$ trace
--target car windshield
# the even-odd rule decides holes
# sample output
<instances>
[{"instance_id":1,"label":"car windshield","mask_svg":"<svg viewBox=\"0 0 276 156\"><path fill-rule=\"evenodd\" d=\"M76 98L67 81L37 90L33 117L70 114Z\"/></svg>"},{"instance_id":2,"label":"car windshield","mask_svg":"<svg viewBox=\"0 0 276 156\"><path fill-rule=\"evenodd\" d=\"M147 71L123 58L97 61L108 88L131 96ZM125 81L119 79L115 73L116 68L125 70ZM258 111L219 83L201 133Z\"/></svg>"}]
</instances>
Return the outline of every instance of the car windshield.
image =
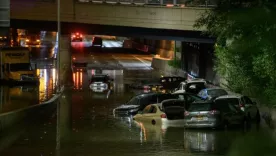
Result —
<instances>
[{"instance_id":1,"label":"car windshield","mask_svg":"<svg viewBox=\"0 0 276 156\"><path fill-rule=\"evenodd\" d=\"M139 96L135 96L131 98L126 104L127 105L139 105L140 96L139 98Z\"/></svg>"},{"instance_id":2,"label":"car windshield","mask_svg":"<svg viewBox=\"0 0 276 156\"><path fill-rule=\"evenodd\" d=\"M19 63L15 64L10 64L9 68L11 69L9 70L14 72L17 71L31 71L32 69L30 64L28 63Z\"/></svg>"},{"instance_id":3,"label":"car windshield","mask_svg":"<svg viewBox=\"0 0 276 156\"><path fill-rule=\"evenodd\" d=\"M237 106L238 104L239 106L239 102L238 98L226 98L224 99L219 99L215 101L217 104L226 104L226 103Z\"/></svg>"},{"instance_id":4,"label":"car windshield","mask_svg":"<svg viewBox=\"0 0 276 156\"><path fill-rule=\"evenodd\" d=\"M108 81L108 77L104 76L94 76L96 77L92 77L91 80L93 82L104 82Z\"/></svg>"},{"instance_id":5,"label":"car windshield","mask_svg":"<svg viewBox=\"0 0 276 156\"><path fill-rule=\"evenodd\" d=\"M214 90L209 90L207 91L209 96L214 97L225 95L229 94L224 90L222 89L212 89Z\"/></svg>"},{"instance_id":6,"label":"car windshield","mask_svg":"<svg viewBox=\"0 0 276 156\"><path fill-rule=\"evenodd\" d=\"M188 110L190 112L207 111L210 111L212 107L212 104L210 103L194 103L192 104L191 104Z\"/></svg>"}]
</instances>

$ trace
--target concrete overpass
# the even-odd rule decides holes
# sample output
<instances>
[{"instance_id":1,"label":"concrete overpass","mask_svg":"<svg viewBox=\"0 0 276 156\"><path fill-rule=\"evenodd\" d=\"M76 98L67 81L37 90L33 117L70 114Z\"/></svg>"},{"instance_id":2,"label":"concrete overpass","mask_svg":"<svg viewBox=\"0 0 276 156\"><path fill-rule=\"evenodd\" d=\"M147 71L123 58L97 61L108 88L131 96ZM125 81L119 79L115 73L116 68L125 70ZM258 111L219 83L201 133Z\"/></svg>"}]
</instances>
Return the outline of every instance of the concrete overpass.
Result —
<instances>
[{"instance_id":1,"label":"concrete overpass","mask_svg":"<svg viewBox=\"0 0 276 156\"><path fill-rule=\"evenodd\" d=\"M194 7L173 7L153 5L137 5L109 4L89 3L77 2L74 0L61 0L61 21L64 22L74 23L93 24L106 25L119 26L134 27L147 28L162 29L185 30L194 30L193 25L201 13L206 10L206 8ZM55 0L10 0L11 4L11 20L21 20L44 21L57 21L57 4Z\"/></svg>"}]
</instances>

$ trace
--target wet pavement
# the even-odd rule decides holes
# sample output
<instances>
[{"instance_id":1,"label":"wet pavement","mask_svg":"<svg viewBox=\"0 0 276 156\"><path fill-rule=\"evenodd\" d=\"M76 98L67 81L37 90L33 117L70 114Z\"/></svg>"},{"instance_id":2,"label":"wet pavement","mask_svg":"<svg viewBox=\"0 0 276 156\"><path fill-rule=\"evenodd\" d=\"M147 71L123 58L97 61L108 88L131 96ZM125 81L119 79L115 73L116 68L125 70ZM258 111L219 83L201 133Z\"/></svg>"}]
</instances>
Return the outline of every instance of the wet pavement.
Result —
<instances>
[{"instance_id":1,"label":"wet pavement","mask_svg":"<svg viewBox=\"0 0 276 156\"><path fill-rule=\"evenodd\" d=\"M183 128L163 127L156 125L134 121L129 117L114 117L112 112L114 108L124 103L133 96L140 92L129 89L126 83L130 80L140 79L145 77L146 73L151 76L155 73L146 62L150 60L149 56L136 55L130 54L114 54L108 55L99 53L94 55L94 60L108 64L119 64L121 68L115 69L93 68L93 66L86 70L80 69L73 72L74 87L66 89L63 95L56 111L49 114L45 117L39 117L29 120L29 124L20 125L6 134L1 133L0 140L0 155L6 155L15 156L24 154L30 156L89 156L93 155L102 156L127 156L131 155L136 156L142 156L146 155L155 156L172 156L203 155L207 156L216 155L226 155L236 143L236 139L245 137L246 133L241 130L187 130ZM55 79L53 69L40 69L39 72L42 77L38 91L32 91L21 97L42 101L48 98L48 96L53 93L53 86ZM114 79L114 89L108 93L93 92L88 88L91 75L97 73L102 73L107 74ZM23 102L16 101L17 105ZM75 57L82 58L79 55Z\"/></svg>"}]
</instances>

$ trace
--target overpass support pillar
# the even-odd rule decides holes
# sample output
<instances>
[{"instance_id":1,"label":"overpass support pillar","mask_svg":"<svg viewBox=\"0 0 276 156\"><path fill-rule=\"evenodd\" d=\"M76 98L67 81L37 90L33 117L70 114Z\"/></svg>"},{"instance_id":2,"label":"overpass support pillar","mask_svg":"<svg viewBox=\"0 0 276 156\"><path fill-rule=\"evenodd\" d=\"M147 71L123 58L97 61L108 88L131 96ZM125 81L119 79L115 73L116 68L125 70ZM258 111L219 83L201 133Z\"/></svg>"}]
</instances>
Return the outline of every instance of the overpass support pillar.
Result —
<instances>
[{"instance_id":1,"label":"overpass support pillar","mask_svg":"<svg viewBox=\"0 0 276 156\"><path fill-rule=\"evenodd\" d=\"M60 73L59 71L60 77L60 85L69 85L69 86L73 85L72 61L71 56L71 47L70 36L64 36L66 35L60 37L60 54L59 65Z\"/></svg>"}]
</instances>

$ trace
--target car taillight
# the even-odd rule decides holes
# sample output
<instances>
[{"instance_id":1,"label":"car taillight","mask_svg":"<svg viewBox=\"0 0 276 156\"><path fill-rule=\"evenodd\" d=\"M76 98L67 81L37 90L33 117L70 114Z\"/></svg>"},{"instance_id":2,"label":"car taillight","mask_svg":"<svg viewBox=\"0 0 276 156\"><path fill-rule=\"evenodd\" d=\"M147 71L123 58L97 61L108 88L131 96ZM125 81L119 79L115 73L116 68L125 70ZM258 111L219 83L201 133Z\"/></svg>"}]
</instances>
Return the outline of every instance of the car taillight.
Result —
<instances>
[{"instance_id":1,"label":"car taillight","mask_svg":"<svg viewBox=\"0 0 276 156\"><path fill-rule=\"evenodd\" d=\"M245 105L243 104L239 104L239 107L245 107Z\"/></svg>"},{"instance_id":2,"label":"car taillight","mask_svg":"<svg viewBox=\"0 0 276 156\"><path fill-rule=\"evenodd\" d=\"M191 114L187 111L185 111L184 114L184 116L189 116Z\"/></svg>"},{"instance_id":3,"label":"car taillight","mask_svg":"<svg viewBox=\"0 0 276 156\"><path fill-rule=\"evenodd\" d=\"M161 118L167 118L166 114L161 114Z\"/></svg>"},{"instance_id":4,"label":"car taillight","mask_svg":"<svg viewBox=\"0 0 276 156\"><path fill-rule=\"evenodd\" d=\"M150 89L150 86L145 86L142 88L146 89Z\"/></svg>"},{"instance_id":5,"label":"car taillight","mask_svg":"<svg viewBox=\"0 0 276 156\"><path fill-rule=\"evenodd\" d=\"M212 110L208 112L210 113L209 114L213 115L221 113L217 110Z\"/></svg>"}]
</instances>

